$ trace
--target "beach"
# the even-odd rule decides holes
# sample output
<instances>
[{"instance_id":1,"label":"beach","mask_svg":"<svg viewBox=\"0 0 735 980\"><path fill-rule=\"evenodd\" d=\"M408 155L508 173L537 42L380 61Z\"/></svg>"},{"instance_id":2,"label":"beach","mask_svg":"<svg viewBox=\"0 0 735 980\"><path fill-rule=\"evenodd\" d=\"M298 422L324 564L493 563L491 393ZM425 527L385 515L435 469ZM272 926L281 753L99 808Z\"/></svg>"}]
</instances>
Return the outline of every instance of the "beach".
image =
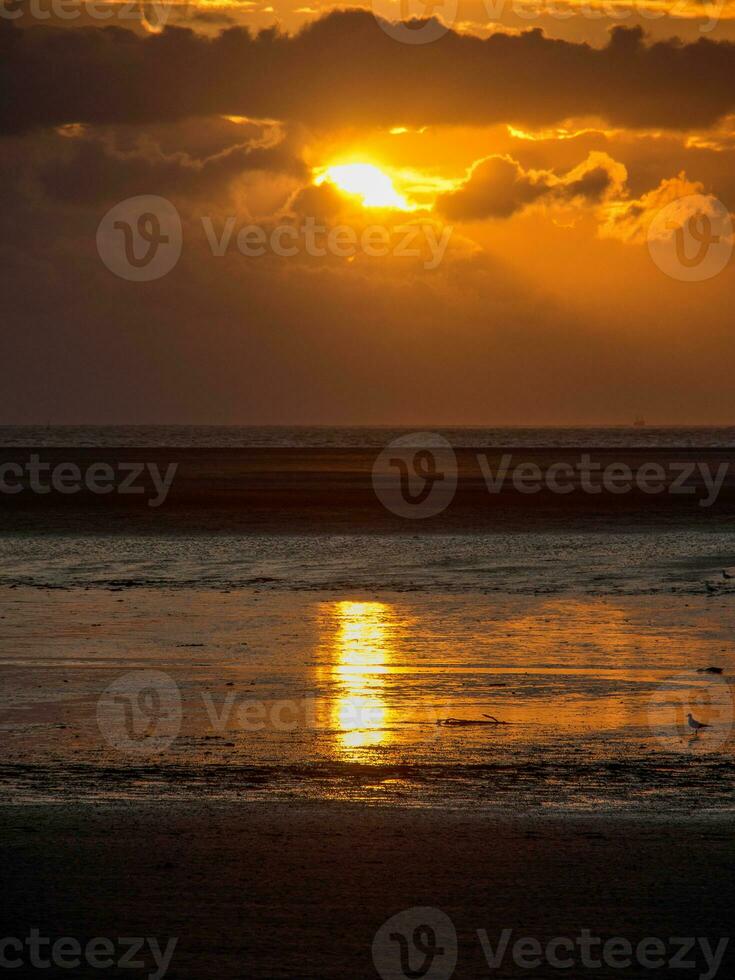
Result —
<instances>
[{"instance_id":1,"label":"beach","mask_svg":"<svg viewBox=\"0 0 735 980\"><path fill-rule=\"evenodd\" d=\"M374 484L378 447L128 448L9 447L4 460L38 457L53 466L154 462L162 474L173 461L183 468L158 508L141 493L107 505L94 492L5 495L0 550L0 750L2 860L8 882L3 936L70 937L85 951L96 936L113 943L111 975L127 975L115 937L149 937L140 954L142 976L184 978L433 978L678 975L676 937L697 941L682 975L710 979L731 971L728 937L733 850L735 553L729 473L714 506L701 507L708 481L694 477L691 495L588 493L576 472L573 492L526 495L509 469L496 497L489 493L475 449L458 452L456 493L428 523L391 511ZM510 449L519 466L532 462L546 479L552 467L588 452L608 465L725 464L727 449L588 449ZM82 955L73 975L99 976L94 953ZM419 949L433 936L454 963ZM686 723L689 712L711 726L698 734ZM589 936L610 953L595 964ZM572 949L566 968L555 953Z\"/></svg>"},{"instance_id":2,"label":"beach","mask_svg":"<svg viewBox=\"0 0 735 980\"><path fill-rule=\"evenodd\" d=\"M729 810L734 783L732 687L727 675L735 666L730 640L734 615L730 595L635 592L579 595L568 589L551 595L437 590L345 592L343 587L293 590L267 581L244 588L193 588L189 581L176 587L106 585L47 588L20 586L3 589L3 722L0 734L6 790L24 800L104 800L109 794L130 799L178 798L339 799L429 806L593 812L600 807L658 813ZM685 723L688 709L718 725L706 738L693 738ZM721 665L724 676L697 672L712 664ZM466 726L444 726L447 718L473 722Z\"/></svg>"},{"instance_id":3,"label":"beach","mask_svg":"<svg viewBox=\"0 0 735 980\"><path fill-rule=\"evenodd\" d=\"M154 937L163 951L173 937L178 938L166 976L183 980L228 978L366 980L379 976L373 960L373 938L386 920L408 909L429 908L448 916L456 932L456 977L466 980L489 977L577 977L708 976L708 966L699 945L683 958L690 968L674 969L669 965L683 947L677 938L708 937L713 951L731 931L733 841L730 821L691 815L679 820L592 816L582 818L522 817L510 809L503 815L357 806L345 804L212 804L202 800L179 804L80 804L2 807L6 935L25 936L33 925L46 937ZM576 940L585 931L600 940L660 940L650 948L652 966L608 966L603 960L599 941L587 960L602 964L585 968L576 944L573 969L525 968L513 962L512 945L521 938L537 939L543 950L552 938ZM512 930L511 943L497 967L488 966L478 929L496 953L505 929ZM153 956L144 948L137 976L156 972ZM721 978L731 975L733 958L729 946L718 965ZM98 977L100 970L81 968L73 976ZM62 969L45 975L70 975Z\"/></svg>"}]
</instances>

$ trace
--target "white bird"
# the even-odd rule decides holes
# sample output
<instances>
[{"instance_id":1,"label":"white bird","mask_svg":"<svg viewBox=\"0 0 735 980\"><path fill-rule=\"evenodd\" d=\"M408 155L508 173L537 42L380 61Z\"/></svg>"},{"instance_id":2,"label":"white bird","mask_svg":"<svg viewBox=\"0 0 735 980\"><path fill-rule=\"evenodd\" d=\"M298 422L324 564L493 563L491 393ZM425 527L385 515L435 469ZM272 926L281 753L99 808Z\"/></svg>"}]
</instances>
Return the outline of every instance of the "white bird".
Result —
<instances>
[{"instance_id":1,"label":"white bird","mask_svg":"<svg viewBox=\"0 0 735 980\"><path fill-rule=\"evenodd\" d=\"M695 735L698 735L700 730L702 729L711 727L711 725L701 722L697 720L693 717L691 713L687 713L687 717L689 728L695 731Z\"/></svg>"}]
</instances>

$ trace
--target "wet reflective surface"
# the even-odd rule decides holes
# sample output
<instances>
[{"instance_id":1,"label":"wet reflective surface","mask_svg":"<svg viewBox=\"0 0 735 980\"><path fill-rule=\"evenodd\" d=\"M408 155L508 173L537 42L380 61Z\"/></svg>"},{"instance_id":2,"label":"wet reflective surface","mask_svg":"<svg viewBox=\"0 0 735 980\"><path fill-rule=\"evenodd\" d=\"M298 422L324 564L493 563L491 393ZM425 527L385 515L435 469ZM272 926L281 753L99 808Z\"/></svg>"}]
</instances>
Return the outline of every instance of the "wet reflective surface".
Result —
<instances>
[{"instance_id":1,"label":"wet reflective surface","mask_svg":"<svg viewBox=\"0 0 735 980\"><path fill-rule=\"evenodd\" d=\"M327 715L331 727L339 732L339 742L345 759L355 758L355 749L384 744L389 738L389 726L394 719L385 699L386 675L392 670L395 657L395 632L399 621L392 605L381 602L339 601L320 605L318 613L323 646L318 653L329 665L317 674L317 679L330 688L330 696L322 701L330 706Z\"/></svg>"},{"instance_id":2,"label":"wet reflective surface","mask_svg":"<svg viewBox=\"0 0 735 980\"><path fill-rule=\"evenodd\" d=\"M733 608L725 599L654 596L592 598L384 593L375 596L230 590L75 589L47 591L17 588L2 593L2 773L8 793L16 799L106 795L139 796L309 797L392 801L406 805L483 806L592 810L599 806L642 809L731 808L733 784ZM688 714L712 726L696 735L687 725ZM709 666L723 667L722 675L697 672Z\"/></svg>"}]
</instances>

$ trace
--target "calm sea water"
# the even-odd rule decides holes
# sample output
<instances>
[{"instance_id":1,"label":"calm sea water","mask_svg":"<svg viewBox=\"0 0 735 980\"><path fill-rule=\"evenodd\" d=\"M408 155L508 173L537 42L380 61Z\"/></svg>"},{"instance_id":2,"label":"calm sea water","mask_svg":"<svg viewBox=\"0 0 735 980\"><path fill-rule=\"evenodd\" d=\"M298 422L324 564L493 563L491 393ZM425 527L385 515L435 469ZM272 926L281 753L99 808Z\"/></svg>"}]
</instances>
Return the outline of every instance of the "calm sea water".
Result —
<instances>
[{"instance_id":1,"label":"calm sea water","mask_svg":"<svg viewBox=\"0 0 735 980\"><path fill-rule=\"evenodd\" d=\"M455 447L704 447L723 448L735 446L735 426L699 427L451 427L426 425L410 427L248 426L139 426L0 426L0 446L54 446L135 447L158 446L183 447L381 447L398 436L419 431L440 433Z\"/></svg>"}]
</instances>

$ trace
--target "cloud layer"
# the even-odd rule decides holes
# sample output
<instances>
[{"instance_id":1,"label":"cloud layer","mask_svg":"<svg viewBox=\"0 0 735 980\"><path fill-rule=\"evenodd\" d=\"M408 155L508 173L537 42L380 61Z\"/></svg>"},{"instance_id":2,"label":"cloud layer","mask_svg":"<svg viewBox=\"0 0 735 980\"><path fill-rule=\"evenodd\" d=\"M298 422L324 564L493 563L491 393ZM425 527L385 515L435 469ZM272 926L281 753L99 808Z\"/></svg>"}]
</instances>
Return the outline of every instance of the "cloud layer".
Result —
<instances>
[{"instance_id":1,"label":"cloud layer","mask_svg":"<svg viewBox=\"0 0 735 980\"><path fill-rule=\"evenodd\" d=\"M525 171L517 161L507 156L494 155L477 162L472 168L467 180L456 190L440 196L436 208L450 220L468 221L489 218L507 218L524 207L537 202L552 203L572 202L578 199L590 203L597 203L614 188L621 189L627 175L624 167L606 155L592 152L583 164L561 177L548 170Z\"/></svg>"},{"instance_id":2,"label":"cloud layer","mask_svg":"<svg viewBox=\"0 0 735 980\"><path fill-rule=\"evenodd\" d=\"M236 27L210 39L181 28L168 28L161 35L140 36L118 28L66 30L43 27L19 29L10 22L0 21L0 84L5 97L0 114L0 132L18 132L33 127L81 122L94 124L155 122L222 113L300 121L312 127L350 125L490 124L501 120L542 126L574 116L599 116L619 126L684 128L709 125L735 107L735 44L701 39L689 45L675 40L646 45L640 28L615 28L605 49L546 38L538 29L515 36L496 34L484 39L451 31L432 44L404 45L389 37L371 14L361 11L331 13L292 36L268 30L255 35Z\"/></svg>"}]
</instances>

